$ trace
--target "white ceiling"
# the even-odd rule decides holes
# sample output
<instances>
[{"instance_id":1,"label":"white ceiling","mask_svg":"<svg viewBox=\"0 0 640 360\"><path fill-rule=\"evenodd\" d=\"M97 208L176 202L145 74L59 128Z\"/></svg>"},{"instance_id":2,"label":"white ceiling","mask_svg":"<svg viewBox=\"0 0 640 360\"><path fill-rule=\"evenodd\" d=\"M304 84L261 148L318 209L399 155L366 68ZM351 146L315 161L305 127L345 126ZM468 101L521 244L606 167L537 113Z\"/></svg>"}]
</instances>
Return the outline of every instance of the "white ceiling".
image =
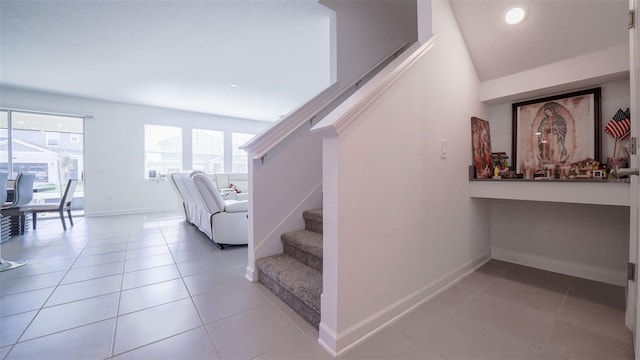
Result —
<instances>
[{"instance_id":1,"label":"white ceiling","mask_svg":"<svg viewBox=\"0 0 640 360\"><path fill-rule=\"evenodd\" d=\"M476 69L481 81L490 80L566 59L622 44L628 43L627 14L628 0L451 0L452 7L474 62ZM525 21L517 25L507 25L503 20L504 14L509 7L521 3L530 11Z\"/></svg>"},{"instance_id":2,"label":"white ceiling","mask_svg":"<svg viewBox=\"0 0 640 360\"><path fill-rule=\"evenodd\" d=\"M330 19L334 14L314 0L232 1L212 0L192 1L99 1L0 0L0 83L10 86L85 97L187 110L256 120L275 121L329 85L330 77ZM627 42L627 0L522 0L530 12L526 22L510 27L502 21L503 13L514 0L450 0L481 81L489 80Z\"/></svg>"},{"instance_id":3,"label":"white ceiling","mask_svg":"<svg viewBox=\"0 0 640 360\"><path fill-rule=\"evenodd\" d=\"M130 103L149 105L273 122L328 86L330 82L330 19L333 13L313 0L259 1L31 1L1 0L0 8L0 83L10 86L56 93Z\"/></svg>"}]
</instances>

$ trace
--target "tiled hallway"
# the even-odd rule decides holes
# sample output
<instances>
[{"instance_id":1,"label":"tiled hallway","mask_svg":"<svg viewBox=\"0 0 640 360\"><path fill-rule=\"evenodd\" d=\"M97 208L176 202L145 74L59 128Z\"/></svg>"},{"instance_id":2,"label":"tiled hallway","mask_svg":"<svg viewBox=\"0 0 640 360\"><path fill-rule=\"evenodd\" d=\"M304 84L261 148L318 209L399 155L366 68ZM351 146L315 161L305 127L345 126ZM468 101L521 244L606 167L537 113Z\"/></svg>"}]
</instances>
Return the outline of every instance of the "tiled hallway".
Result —
<instances>
[{"instance_id":1,"label":"tiled hallway","mask_svg":"<svg viewBox=\"0 0 640 360\"><path fill-rule=\"evenodd\" d=\"M39 229L2 243L2 257L11 260L26 258L30 262L21 268L0 273L0 359L278 359L331 358L317 343L318 332L261 285L244 279L247 247L219 250L191 226L184 223L179 213L88 218L78 218L74 227L64 233L57 219L39 222ZM492 261L347 354L343 358L376 359L632 359L631 333L624 327L624 289L500 262Z\"/></svg>"}]
</instances>

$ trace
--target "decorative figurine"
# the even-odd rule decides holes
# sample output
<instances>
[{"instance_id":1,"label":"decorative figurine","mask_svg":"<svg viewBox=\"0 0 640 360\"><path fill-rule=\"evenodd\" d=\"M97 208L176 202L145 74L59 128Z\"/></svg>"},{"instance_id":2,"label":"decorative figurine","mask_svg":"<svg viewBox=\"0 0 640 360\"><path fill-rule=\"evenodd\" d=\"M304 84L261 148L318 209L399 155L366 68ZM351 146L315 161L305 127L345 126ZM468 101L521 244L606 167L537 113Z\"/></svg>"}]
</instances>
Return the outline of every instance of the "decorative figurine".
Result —
<instances>
[{"instance_id":1,"label":"decorative figurine","mask_svg":"<svg viewBox=\"0 0 640 360\"><path fill-rule=\"evenodd\" d=\"M500 168L497 166L495 166L494 169L494 174L493 179L501 179L500 172Z\"/></svg>"}]
</instances>

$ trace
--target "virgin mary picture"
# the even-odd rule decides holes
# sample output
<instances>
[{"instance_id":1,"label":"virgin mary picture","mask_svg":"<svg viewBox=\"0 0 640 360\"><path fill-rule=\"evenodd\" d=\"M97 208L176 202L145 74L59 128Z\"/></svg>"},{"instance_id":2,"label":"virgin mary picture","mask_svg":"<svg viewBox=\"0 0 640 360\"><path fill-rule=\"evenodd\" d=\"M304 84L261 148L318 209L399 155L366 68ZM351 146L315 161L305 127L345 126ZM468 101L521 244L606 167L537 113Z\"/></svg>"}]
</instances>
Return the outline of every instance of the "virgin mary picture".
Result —
<instances>
[{"instance_id":1,"label":"virgin mary picture","mask_svg":"<svg viewBox=\"0 0 640 360\"><path fill-rule=\"evenodd\" d=\"M513 123L514 133L513 142L514 164L518 173L524 168L524 163L534 164L535 171L539 170L548 165L555 165L560 166L589 158L597 158L599 141L598 131L599 117L599 88L579 92L513 104Z\"/></svg>"},{"instance_id":2,"label":"virgin mary picture","mask_svg":"<svg viewBox=\"0 0 640 360\"><path fill-rule=\"evenodd\" d=\"M567 140L568 128L575 129L575 122L570 112L561 105L555 102L548 102L543 105L538 116L540 119L534 133L536 138L537 152L536 156L539 164L563 163L570 159L575 150L575 143L571 144L567 144ZM566 145L570 145L569 149Z\"/></svg>"}]
</instances>

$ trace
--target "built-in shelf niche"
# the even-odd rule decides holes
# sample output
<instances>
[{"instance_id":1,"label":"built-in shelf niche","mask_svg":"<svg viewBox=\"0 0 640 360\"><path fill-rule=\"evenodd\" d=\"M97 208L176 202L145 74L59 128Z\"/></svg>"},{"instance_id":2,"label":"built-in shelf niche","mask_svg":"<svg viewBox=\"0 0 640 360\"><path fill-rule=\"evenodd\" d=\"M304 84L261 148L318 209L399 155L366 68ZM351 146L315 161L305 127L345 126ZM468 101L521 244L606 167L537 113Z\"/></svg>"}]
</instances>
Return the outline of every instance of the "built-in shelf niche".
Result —
<instances>
[{"instance_id":1,"label":"built-in shelf niche","mask_svg":"<svg viewBox=\"0 0 640 360\"><path fill-rule=\"evenodd\" d=\"M588 204L620 206L630 206L630 183L598 181L569 181L517 180L490 180L469 180L469 193L471 197L478 198L537 201L567 203Z\"/></svg>"}]
</instances>

